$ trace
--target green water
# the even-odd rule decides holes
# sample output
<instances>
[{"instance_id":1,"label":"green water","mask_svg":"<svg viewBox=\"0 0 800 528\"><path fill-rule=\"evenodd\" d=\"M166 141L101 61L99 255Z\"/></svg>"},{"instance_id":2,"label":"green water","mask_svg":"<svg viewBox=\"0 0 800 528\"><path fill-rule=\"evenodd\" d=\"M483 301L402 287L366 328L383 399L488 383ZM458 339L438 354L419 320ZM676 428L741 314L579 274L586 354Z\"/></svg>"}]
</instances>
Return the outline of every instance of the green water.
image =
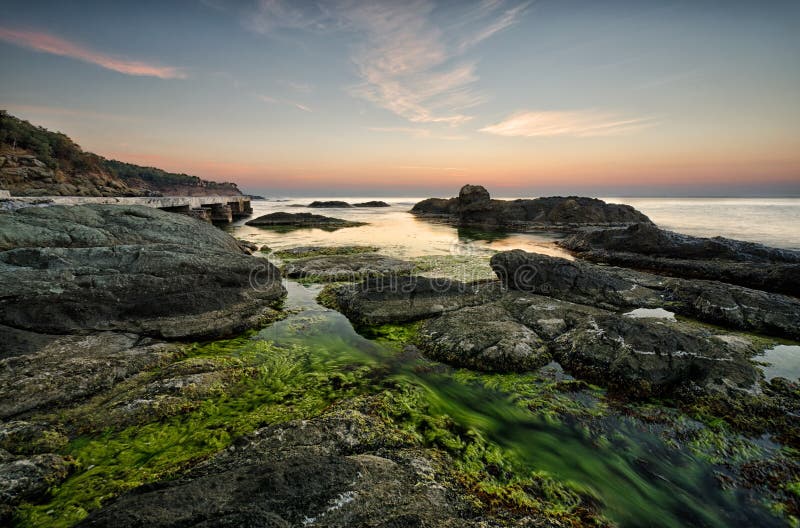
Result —
<instances>
[{"instance_id":1,"label":"green water","mask_svg":"<svg viewBox=\"0 0 800 528\"><path fill-rule=\"evenodd\" d=\"M431 364L423 359L401 354L396 348L361 337L342 314L318 306L313 299L319 289L288 282L288 306L303 309L299 314L277 323L259 333L257 338L269 340L280 346L302 345L325 354L339 353L343 361L355 361L383 365L386 377L423 387L434 412L447 415L462 427L473 429L501 447L518 472L544 471L600 499L603 513L621 526L682 527L692 526L715 527L783 526L747 491L722 491L714 475L715 471L724 471L666 444L652 427L622 416L592 411L597 402L590 397L583 401L572 402L578 416L562 415L557 418L532 411L520 402L519 394L502 390L509 381L526 384L525 375L481 375ZM537 383L531 375L529 383Z\"/></svg>"}]
</instances>

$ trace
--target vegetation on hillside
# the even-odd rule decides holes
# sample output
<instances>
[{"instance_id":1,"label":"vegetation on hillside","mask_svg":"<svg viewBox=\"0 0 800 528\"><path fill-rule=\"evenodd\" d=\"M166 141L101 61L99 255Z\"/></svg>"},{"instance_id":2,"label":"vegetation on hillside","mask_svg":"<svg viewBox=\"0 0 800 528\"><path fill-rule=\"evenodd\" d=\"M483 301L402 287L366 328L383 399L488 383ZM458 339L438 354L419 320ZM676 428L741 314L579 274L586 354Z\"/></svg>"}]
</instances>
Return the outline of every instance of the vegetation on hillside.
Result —
<instances>
[{"instance_id":1,"label":"vegetation on hillside","mask_svg":"<svg viewBox=\"0 0 800 528\"><path fill-rule=\"evenodd\" d=\"M158 191L162 188L169 189L177 187L197 187L237 189L235 184L206 181L198 177L181 173L172 173L153 167L146 167L114 160L106 159L98 155L85 151L65 134L51 131L10 115L6 110L0 110L0 152L15 152L30 153L52 170L58 170L70 176L92 173L104 174L119 180L128 187Z\"/></svg>"}]
</instances>

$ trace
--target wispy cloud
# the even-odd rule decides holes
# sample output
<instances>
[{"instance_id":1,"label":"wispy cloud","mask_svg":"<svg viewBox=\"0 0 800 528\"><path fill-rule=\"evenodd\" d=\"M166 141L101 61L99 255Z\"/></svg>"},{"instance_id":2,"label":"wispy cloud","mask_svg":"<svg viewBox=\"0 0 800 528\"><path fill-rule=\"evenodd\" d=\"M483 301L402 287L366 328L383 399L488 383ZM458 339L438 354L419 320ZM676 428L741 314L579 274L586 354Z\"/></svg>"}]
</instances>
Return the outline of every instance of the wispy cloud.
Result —
<instances>
[{"instance_id":1,"label":"wispy cloud","mask_svg":"<svg viewBox=\"0 0 800 528\"><path fill-rule=\"evenodd\" d=\"M454 134L443 134L426 128L408 127L368 127L368 130L377 132L398 133L408 135L414 138L434 139L450 141L456 141L468 139L468 137L464 135Z\"/></svg>"},{"instance_id":2,"label":"wispy cloud","mask_svg":"<svg viewBox=\"0 0 800 528\"><path fill-rule=\"evenodd\" d=\"M499 123L482 128L481 132L504 136L535 137L558 136L588 137L621 135L634 132L657 124L652 118L641 118L623 117L609 113L590 111L525 111L511 116Z\"/></svg>"},{"instance_id":3,"label":"wispy cloud","mask_svg":"<svg viewBox=\"0 0 800 528\"><path fill-rule=\"evenodd\" d=\"M474 118L467 111L487 98L473 86L479 79L476 62L463 59L464 53L472 47L516 23L524 13L530 3L507 5L505 0L486 0L470 7L450 5L446 26L435 23L435 5L431 0L394 1L340 0L324 3L301 4L278 0L260 0L257 9L246 17L245 26L260 33L271 33L280 28L286 28L316 31L335 29L348 31L358 35L359 43L354 46L351 58L361 81L349 90L352 95L366 100L414 123L434 123L458 126ZM449 31L457 26L459 31Z\"/></svg>"},{"instance_id":4,"label":"wispy cloud","mask_svg":"<svg viewBox=\"0 0 800 528\"><path fill-rule=\"evenodd\" d=\"M280 80L279 83L287 87L296 92L304 94L310 94L313 90L313 86L309 83L293 81L289 80Z\"/></svg>"},{"instance_id":5,"label":"wispy cloud","mask_svg":"<svg viewBox=\"0 0 800 528\"><path fill-rule=\"evenodd\" d=\"M280 104L289 105L306 112L313 112L311 108L306 105L293 101L282 99L280 99L265 95L257 95L256 97L262 101L266 103L273 104Z\"/></svg>"},{"instance_id":6,"label":"wispy cloud","mask_svg":"<svg viewBox=\"0 0 800 528\"><path fill-rule=\"evenodd\" d=\"M35 50L35 51L68 57L97 65L126 75L155 77L163 79L181 79L186 78L186 74L178 68L158 65L150 63L111 56L88 48L76 43L71 42L59 37L42 32L4 28L0 27L0 39L15 45Z\"/></svg>"}]
</instances>

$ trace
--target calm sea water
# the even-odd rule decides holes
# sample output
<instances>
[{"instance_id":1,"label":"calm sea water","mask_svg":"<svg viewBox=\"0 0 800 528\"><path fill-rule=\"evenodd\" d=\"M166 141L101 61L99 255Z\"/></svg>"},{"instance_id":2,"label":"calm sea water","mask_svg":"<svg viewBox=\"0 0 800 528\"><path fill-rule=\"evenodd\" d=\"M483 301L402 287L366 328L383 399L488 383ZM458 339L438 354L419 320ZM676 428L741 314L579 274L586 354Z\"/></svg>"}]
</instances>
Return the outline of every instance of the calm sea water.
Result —
<instances>
[{"instance_id":1,"label":"calm sea water","mask_svg":"<svg viewBox=\"0 0 800 528\"><path fill-rule=\"evenodd\" d=\"M456 229L450 226L416 218L408 212L414 204L422 199L414 197L404 198L335 198L352 203L373 200L382 200L390 204L389 208L312 209L297 207L325 197L309 197L278 201L253 201L255 216L277 211L299 212L308 211L329 216L366 222L370 225L331 232L313 229L295 231L288 236L254 228L245 228L242 234L278 249L287 246L319 244L325 245L362 244L379 246L387 253L409 256L450 253L464 248L502 250L516 248L565 256L553 243L560 235L543 233L527 234L487 232L473 229ZM771 246L800 250L800 198L773 199L693 198L602 198L609 202L629 204L646 214L662 228L682 233L704 237L719 236L762 243Z\"/></svg>"}]
</instances>

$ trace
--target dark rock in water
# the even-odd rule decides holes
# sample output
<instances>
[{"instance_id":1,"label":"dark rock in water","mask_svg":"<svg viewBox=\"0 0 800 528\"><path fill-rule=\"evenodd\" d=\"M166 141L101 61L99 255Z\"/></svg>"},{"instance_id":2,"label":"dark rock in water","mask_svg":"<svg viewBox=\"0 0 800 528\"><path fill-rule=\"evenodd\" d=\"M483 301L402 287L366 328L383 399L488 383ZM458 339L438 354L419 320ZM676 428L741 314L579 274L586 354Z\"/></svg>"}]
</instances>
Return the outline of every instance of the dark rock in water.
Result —
<instances>
[{"instance_id":1,"label":"dark rock in water","mask_svg":"<svg viewBox=\"0 0 800 528\"><path fill-rule=\"evenodd\" d=\"M354 207L363 207L367 208L376 207L390 207L390 205L383 201L369 201L365 202L357 203L353 204Z\"/></svg>"},{"instance_id":2,"label":"dark rock in water","mask_svg":"<svg viewBox=\"0 0 800 528\"><path fill-rule=\"evenodd\" d=\"M699 393L734 393L751 389L758 380L758 373L747 357L755 351L747 340L713 334L707 330L682 322L627 317L614 312L517 291L509 291L496 301L455 310L422 322L418 339L420 349L431 358L457 366L486 371L525 371L537 369L553 358L575 375L618 390L639 395L673 395L680 391Z\"/></svg>"},{"instance_id":3,"label":"dark rock in water","mask_svg":"<svg viewBox=\"0 0 800 528\"><path fill-rule=\"evenodd\" d=\"M321 282L340 281L355 281L364 279L368 277L409 275L414 268L414 263L374 253L356 253L348 255L338 255L311 257L294 260L286 264L283 269L285 275L291 278L304 278L316 280Z\"/></svg>"},{"instance_id":4,"label":"dark rock in water","mask_svg":"<svg viewBox=\"0 0 800 528\"><path fill-rule=\"evenodd\" d=\"M360 324L378 324L411 321L435 315L467 306L484 303L500 295L500 284L495 282L477 283L464 283L443 279L433 279L416 276L391 276L371 278L363 282L337 287L325 294L328 304L339 310L352 320Z\"/></svg>"},{"instance_id":5,"label":"dark rock in water","mask_svg":"<svg viewBox=\"0 0 800 528\"><path fill-rule=\"evenodd\" d=\"M307 207L314 208L349 208L353 206L348 203L343 201L337 201L315 201L309 204Z\"/></svg>"},{"instance_id":6,"label":"dark rock in water","mask_svg":"<svg viewBox=\"0 0 800 528\"><path fill-rule=\"evenodd\" d=\"M492 268L507 288L550 296L558 299L610 309L661 307L708 322L741 330L762 332L783 337L800 338L800 301L786 296L710 281L662 278L642 273L627 273L623 270L517 250L496 253L490 261Z\"/></svg>"},{"instance_id":7,"label":"dark rock in water","mask_svg":"<svg viewBox=\"0 0 800 528\"><path fill-rule=\"evenodd\" d=\"M662 230L651 224L635 224L628 227L585 231L575 234L560 242L561 246L576 252L588 260L653 271L679 277L718 280L752 288L798 296L800 292L800 252L769 247L764 245L719 237L705 238L690 236Z\"/></svg>"},{"instance_id":8,"label":"dark rock in water","mask_svg":"<svg viewBox=\"0 0 800 528\"><path fill-rule=\"evenodd\" d=\"M333 228L352 227L366 225L361 222L357 222L308 213L296 213L276 212L261 216L255 219L246 222L246 225L262 227L310 227Z\"/></svg>"},{"instance_id":9,"label":"dark rock in water","mask_svg":"<svg viewBox=\"0 0 800 528\"><path fill-rule=\"evenodd\" d=\"M426 321L421 325L419 341L427 357L453 365L484 371L518 372L536 369L550 362L550 355L544 342L534 331L516 321L499 305L491 303L449 312Z\"/></svg>"},{"instance_id":10,"label":"dark rock in water","mask_svg":"<svg viewBox=\"0 0 800 528\"><path fill-rule=\"evenodd\" d=\"M446 526L472 528L489 525L482 519L476 519L475 509L455 493L442 466L418 445L389 440L399 437L379 420L358 411L328 413L312 420L294 421L258 430L179 479L139 487L90 515L78 526L89 527L174 527L251 526L266 527L325 526L372 526L379 527Z\"/></svg>"},{"instance_id":11,"label":"dark rock in water","mask_svg":"<svg viewBox=\"0 0 800 528\"><path fill-rule=\"evenodd\" d=\"M299 246L275 251L275 256L284 259L293 259L311 257L338 255L351 255L361 253L372 253L377 252L379 248L374 246L370 246L348 245L349 246Z\"/></svg>"},{"instance_id":12,"label":"dark rock in water","mask_svg":"<svg viewBox=\"0 0 800 528\"><path fill-rule=\"evenodd\" d=\"M577 227L589 225L625 225L638 222L651 222L646 216L627 205L609 204L598 199L578 197L553 197L507 201L491 199L487 190L481 186L467 185L462 188L458 198L445 199L431 198L418 203L411 210L412 214L425 217L439 217L467 226L509 227L517 230L536 229L573 229Z\"/></svg>"},{"instance_id":13,"label":"dark rock in water","mask_svg":"<svg viewBox=\"0 0 800 528\"><path fill-rule=\"evenodd\" d=\"M700 320L727 327L796 339L800 339L800 300L793 297L746 288L715 281L676 279L668 279L664 284L664 296L674 311Z\"/></svg>"},{"instance_id":14,"label":"dark rock in water","mask_svg":"<svg viewBox=\"0 0 800 528\"><path fill-rule=\"evenodd\" d=\"M638 395L674 395L680 392L708 394L717 392L731 396L738 390L748 390L754 387L759 378L757 371L747 358L754 351L747 342L743 343L716 336L686 324L638 319L608 313L603 315L589 318L555 339L552 346L552 353L567 370L582 378L597 382L622 392Z\"/></svg>"},{"instance_id":15,"label":"dark rock in water","mask_svg":"<svg viewBox=\"0 0 800 528\"><path fill-rule=\"evenodd\" d=\"M633 282L593 265L535 253L530 253L520 250L513 250L494 254L490 262L492 268L506 287L510 289L542 294L569 301L614 309L626 307L659 306L664 302L656 293L645 288L640 288Z\"/></svg>"}]
</instances>

